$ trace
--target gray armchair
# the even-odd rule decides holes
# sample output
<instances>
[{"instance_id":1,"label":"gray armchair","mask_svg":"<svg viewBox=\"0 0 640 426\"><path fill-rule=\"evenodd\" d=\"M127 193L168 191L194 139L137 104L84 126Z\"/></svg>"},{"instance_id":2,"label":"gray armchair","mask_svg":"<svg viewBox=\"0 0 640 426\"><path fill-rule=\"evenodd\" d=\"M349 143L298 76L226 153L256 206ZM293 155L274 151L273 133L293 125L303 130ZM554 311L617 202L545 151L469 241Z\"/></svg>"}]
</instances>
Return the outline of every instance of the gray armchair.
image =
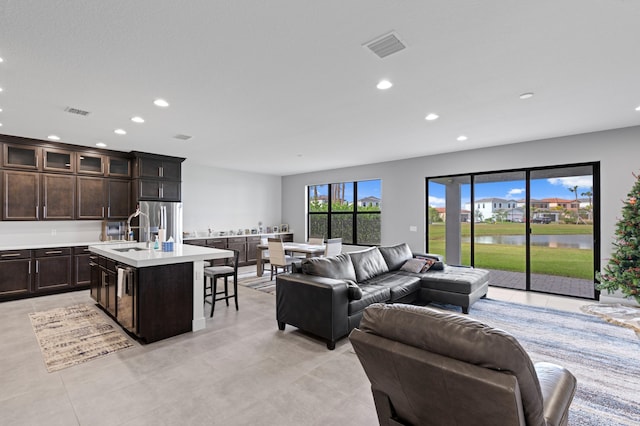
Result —
<instances>
[{"instance_id":1,"label":"gray armchair","mask_svg":"<svg viewBox=\"0 0 640 426\"><path fill-rule=\"evenodd\" d=\"M568 425L568 412L576 387L576 379L567 369L550 363L532 363L528 355L512 335L469 318L442 312L427 307L399 304L373 304L366 308L358 329L352 331L349 338L370 381L380 425Z\"/></svg>"}]
</instances>

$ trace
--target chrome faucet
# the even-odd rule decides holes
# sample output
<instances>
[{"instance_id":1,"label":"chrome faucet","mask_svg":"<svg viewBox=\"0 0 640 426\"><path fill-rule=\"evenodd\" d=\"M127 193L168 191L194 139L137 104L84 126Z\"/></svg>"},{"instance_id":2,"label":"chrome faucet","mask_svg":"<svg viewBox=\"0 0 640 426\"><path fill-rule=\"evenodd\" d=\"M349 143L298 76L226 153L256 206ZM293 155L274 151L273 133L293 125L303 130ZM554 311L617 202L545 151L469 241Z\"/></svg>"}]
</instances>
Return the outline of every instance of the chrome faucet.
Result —
<instances>
[{"instance_id":1,"label":"chrome faucet","mask_svg":"<svg viewBox=\"0 0 640 426\"><path fill-rule=\"evenodd\" d=\"M147 248L150 248L151 244L151 240L150 225L149 216L141 211L139 207L137 207L135 212L130 215L127 220L127 235L130 236L133 228L132 229L131 223L131 219L137 217L140 215L146 216L147 220L147 224L146 228L147 234ZM137 228L139 229L139 225Z\"/></svg>"}]
</instances>

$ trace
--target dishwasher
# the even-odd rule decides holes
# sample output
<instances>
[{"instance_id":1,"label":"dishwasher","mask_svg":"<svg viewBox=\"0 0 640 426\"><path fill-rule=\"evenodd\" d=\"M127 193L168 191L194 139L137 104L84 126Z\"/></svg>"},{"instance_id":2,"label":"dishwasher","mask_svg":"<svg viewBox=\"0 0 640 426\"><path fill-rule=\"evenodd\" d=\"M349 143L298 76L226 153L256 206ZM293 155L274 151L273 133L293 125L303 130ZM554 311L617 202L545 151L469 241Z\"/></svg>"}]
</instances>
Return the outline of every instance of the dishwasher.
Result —
<instances>
[{"instance_id":1,"label":"dishwasher","mask_svg":"<svg viewBox=\"0 0 640 426\"><path fill-rule=\"evenodd\" d=\"M137 269L126 265L117 265L116 269L118 278L117 291L117 316L117 320L121 326L134 335L137 334Z\"/></svg>"}]
</instances>

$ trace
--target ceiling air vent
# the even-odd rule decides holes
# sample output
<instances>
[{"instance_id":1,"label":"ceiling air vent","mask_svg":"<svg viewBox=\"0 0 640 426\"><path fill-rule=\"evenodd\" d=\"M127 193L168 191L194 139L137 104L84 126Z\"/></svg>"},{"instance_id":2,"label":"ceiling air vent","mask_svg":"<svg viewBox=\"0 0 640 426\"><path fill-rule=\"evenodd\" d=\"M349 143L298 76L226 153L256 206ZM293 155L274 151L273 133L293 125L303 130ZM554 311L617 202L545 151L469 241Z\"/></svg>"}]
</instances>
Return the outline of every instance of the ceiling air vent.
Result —
<instances>
[{"instance_id":1,"label":"ceiling air vent","mask_svg":"<svg viewBox=\"0 0 640 426\"><path fill-rule=\"evenodd\" d=\"M384 35L373 40L363 45L365 47L369 49L380 58L385 58L385 57L402 50L406 48L406 45L401 41L399 37L395 32L391 32L391 33Z\"/></svg>"},{"instance_id":2,"label":"ceiling air vent","mask_svg":"<svg viewBox=\"0 0 640 426\"><path fill-rule=\"evenodd\" d=\"M65 112L69 112L69 113L83 116L87 116L91 112L75 108L70 107L66 107L65 110Z\"/></svg>"},{"instance_id":3,"label":"ceiling air vent","mask_svg":"<svg viewBox=\"0 0 640 426\"><path fill-rule=\"evenodd\" d=\"M193 137L191 136L182 134L178 134L173 137L176 139L185 141L190 139Z\"/></svg>"}]
</instances>

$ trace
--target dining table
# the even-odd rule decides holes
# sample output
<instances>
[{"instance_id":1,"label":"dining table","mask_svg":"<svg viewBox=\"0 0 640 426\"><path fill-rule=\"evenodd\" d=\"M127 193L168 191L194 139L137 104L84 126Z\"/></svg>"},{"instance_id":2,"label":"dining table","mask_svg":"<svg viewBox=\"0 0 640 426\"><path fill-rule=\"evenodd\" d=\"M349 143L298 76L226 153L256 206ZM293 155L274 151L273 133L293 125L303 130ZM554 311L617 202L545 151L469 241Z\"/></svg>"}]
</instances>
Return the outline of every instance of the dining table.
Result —
<instances>
[{"instance_id":1,"label":"dining table","mask_svg":"<svg viewBox=\"0 0 640 426\"><path fill-rule=\"evenodd\" d=\"M283 246L285 253L299 253L304 254L306 258L316 257L324 254L325 250L325 245L318 245L305 243L285 242L284 241ZM256 273L259 278L263 275L263 252L268 250L268 244L259 244L257 247L257 252Z\"/></svg>"}]
</instances>

